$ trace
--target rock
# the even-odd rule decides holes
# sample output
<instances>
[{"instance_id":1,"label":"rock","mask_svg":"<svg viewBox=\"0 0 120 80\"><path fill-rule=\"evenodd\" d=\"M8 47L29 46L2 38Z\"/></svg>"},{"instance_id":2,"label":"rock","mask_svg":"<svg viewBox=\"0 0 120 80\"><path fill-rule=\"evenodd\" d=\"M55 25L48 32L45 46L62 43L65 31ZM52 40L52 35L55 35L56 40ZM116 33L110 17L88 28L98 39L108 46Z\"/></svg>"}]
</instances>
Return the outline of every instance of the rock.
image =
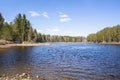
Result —
<instances>
[{"instance_id":1,"label":"rock","mask_svg":"<svg viewBox=\"0 0 120 80\"><path fill-rule=\"evenodd\" d=\"M37 80L46 80L46 79L37 75L37 77L36 75Z\"/></svg>"},{"instance_id":2,"label":"rock","mask_svg":"<svg viewBox=\"0 0 120 80\"><path fill-rule=\"evenodd\" d=\"M37 78L39 78L38 74L36 77Z\"/></svg>"},{"instance_id":3,"label":"rock","mask_svg":"<svg viewBox=\"0 0 120 80\"><path fill-rule=\"evenodd\" d=\"M30 79L30 75L25 73L23 73L19 76L22 78Z\"/></svg>"},{"instance_id":4,"label":"rock","mask_svg":"<svg viewBox=\"0 0 120 80\"><path fill-rule=\"evenodd\" d=\"M0 80L32 80L32 77L29 76L31 75L24 73L20 74L12 75L8 75L4 74L0 75ZM41 79L40 78L40 80L41 80Z\"/></svg>"}]
</instances>

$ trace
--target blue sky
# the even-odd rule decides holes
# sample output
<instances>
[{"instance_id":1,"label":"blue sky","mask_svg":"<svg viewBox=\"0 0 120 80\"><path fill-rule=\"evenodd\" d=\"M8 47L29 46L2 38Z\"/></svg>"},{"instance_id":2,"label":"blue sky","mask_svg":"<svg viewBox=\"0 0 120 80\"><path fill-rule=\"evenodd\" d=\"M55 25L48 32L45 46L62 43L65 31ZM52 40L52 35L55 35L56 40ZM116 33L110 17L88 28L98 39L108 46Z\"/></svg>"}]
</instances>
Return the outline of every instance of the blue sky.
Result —
<instances>
[{"instance_id":1,"label":"blue sky","mask_svg":"<svg viewBox=\"0 0 120 80\"><path fill-rule=\"evenodd\" d=\"M9 22L13 21L17 14L19 13L26 14L28 21L29 19L31 23L33 28L37 29L37 31L42 33L54 35L61 35L80 36L86 36L91 33L94 33L106 27L113 26L119 24L120 24L120 0L1 0L0 5L0 11L5 19L5 20Z\"/></svg>"}]
</instances>

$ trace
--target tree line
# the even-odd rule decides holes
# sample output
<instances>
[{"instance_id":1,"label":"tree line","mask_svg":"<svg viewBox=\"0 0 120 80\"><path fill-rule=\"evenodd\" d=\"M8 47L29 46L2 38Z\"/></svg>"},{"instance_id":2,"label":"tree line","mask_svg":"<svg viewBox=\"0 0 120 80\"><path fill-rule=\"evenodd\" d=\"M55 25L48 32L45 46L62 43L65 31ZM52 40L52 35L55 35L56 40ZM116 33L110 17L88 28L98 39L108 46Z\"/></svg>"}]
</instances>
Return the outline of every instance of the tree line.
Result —
<instances>
[{"instance_id":1,"label":"tree line","mask_svg":"<svg viewBox=\"0 0 120 80\"><path fill-rule=\"evenodd\" d=\"M115 25L117 26L107 27L101 30L96 33L92 34L89 34L87 37L87 41L90 42L95 42L99 43L104 42L120 42L120 25Z\"/></svg>"},{"instance_id":2,"label":"tree line","mask_svg":"<svg viewBox=\"0 0 120 80\"><path fill-rule=\"evenodd\" d=\"M54 36L42 34L37 32L37 30L32 28L30 21L27 19L25 14L21 15L23 14L18 14L15 18L13 22L8 23L7 21L6 23L1 13L0 14L0 39L14 42L21 43L26 42L30 43L39 42L82 42L85 38L81 36L74 37L70 36L60 36L54 35Z\"/></svg>"},{"instance_id":3,"label":"tree line","mask_svg":"<svg viewBox=\"0 0 120 80\"><path fill-rule=\"evenodd\" d=\"M82 37L78 36L74 37L70 36L61 36L53 35L55 36L47 35L43 35L45 34L41 35L39 34L40 37L39 37L41 41L38 42L83 42L85 39L85 37L83 37L81 36Z\"/></svg>"}]
</instances>

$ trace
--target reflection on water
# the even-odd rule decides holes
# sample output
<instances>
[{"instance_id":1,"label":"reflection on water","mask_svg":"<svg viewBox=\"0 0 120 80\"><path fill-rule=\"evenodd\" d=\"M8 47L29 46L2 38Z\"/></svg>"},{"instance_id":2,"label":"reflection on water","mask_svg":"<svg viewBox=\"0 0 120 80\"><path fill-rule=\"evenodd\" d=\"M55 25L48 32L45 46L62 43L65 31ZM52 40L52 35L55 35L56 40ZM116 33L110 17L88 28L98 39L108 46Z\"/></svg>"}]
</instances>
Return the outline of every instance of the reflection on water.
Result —
<instances>
[{"instance_id":1,"label":"reflection on water","mask_svg":"<svg viewBox=\"0 0 120 80\"><path fill-rule=\"evenodd\" d=\"M53 44L49 46L45 46L27 47L14 47L7 49L0 49L0 74L2 74L4 73L13 75L19 73L28 73L34 76L38 75L47 78L51 77L55 79L66 80L72 79L73 80L120 80L120 46L118 45L109 45L91 44L84 44L76 43L72 43L70 44Z\"/></svg>"}]
</instances>

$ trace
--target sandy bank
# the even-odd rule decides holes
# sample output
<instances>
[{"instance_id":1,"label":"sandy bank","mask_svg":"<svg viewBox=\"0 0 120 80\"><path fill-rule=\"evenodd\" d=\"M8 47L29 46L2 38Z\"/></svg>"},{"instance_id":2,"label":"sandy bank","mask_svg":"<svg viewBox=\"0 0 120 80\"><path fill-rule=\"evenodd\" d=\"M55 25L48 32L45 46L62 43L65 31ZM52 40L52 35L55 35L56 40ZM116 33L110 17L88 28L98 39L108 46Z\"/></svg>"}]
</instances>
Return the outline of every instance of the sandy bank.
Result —
<instances>
[{"instance_id":1,"label":"sandy bank","mask_svg":"<svg viewBox=\"0 0 120 80\"><path fill-rule=\"evenodd\" d=\"M10 44L0 45L0 48L7 48L17 46L39 46L46 45L50 45L50 43L31 43L27 44Z\"/></svg>"},{"instance_id":2,"label":"sandy bank","mask_svg":"<svg viewBox=\"0 0 120 80\"><path fill-rule=\"evenodd\" d=\"M99 44L109 44L116 45L120 45L120 42L104 42Z\"/></svg>"},{"instance_id":3,"label":"sandy bank","mask_svg":"<svg viewBox=\"0 0 120 80\"><path fill-rule=\"evenodd\" d=\"M95 42L85 42L83 43L90 44L107 44L116 45L120 45L120 42L99 42L101 43Z\"/></svg>"}]
</instances>

